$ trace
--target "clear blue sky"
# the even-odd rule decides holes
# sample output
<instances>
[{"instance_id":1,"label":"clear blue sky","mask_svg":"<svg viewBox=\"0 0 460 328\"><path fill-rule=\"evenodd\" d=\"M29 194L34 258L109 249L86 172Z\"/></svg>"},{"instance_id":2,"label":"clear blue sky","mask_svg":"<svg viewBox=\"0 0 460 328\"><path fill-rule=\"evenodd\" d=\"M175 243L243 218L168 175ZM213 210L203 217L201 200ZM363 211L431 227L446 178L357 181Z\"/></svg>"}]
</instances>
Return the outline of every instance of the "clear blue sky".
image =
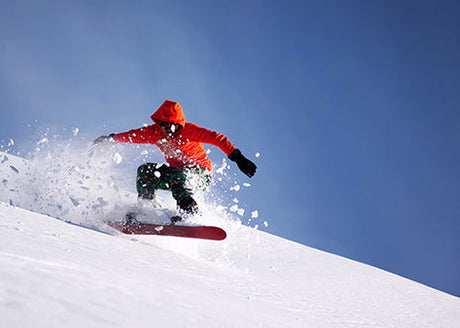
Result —
<instances>
[{"instance_id":1,"label":"clear blue sky","mask_svg":"<svg viewBox=\"0 0 460 328\"><path fill-rule=\"evenodd\" d=\"M223 133L251 159L257 151L263 155L256 160L259 169L250 189L241 194L242 202L255 209L270 224L264 230L296 241L373 265L459 296L460 292L460 219L459 160L460 54L458 17L460 6L457 1L321 1L6 1L0 2L0 139L4 144L9 137L21 144L33 134L25 125L36 120L45 126L79 127L83 134L95 136L124 131L149 121L150 114L167 98L181 102L188 120ZM240 174L241 184L248 180Z\"/></svg>"}]
</instances>

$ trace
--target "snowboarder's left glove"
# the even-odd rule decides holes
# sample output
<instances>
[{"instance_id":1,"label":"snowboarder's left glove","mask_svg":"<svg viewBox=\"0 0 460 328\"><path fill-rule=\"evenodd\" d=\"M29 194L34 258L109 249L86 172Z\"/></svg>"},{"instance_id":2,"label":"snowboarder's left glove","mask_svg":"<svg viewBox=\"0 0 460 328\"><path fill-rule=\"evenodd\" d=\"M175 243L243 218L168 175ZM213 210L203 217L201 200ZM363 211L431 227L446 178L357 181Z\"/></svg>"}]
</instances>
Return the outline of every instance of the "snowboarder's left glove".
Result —
<instances>
[{"instance_id":1,"label":"snowboarder's left glove","mask_svg":"<svg viewBox=\"0 0 460 328\"><path fill-rule=\"evenodd\" d=\"M115 134L113 133L108 136L103 136L99 137L93 141L93 143L94 145L104 143L102 142L109 141L113 141L113 137Z\"/></svg>"},{"instance_id":2,"label":"snowboarder's left glove","mask_svg":"<svg viewBox=\"0 0 460 328\"><path fill-rule=\"evenodd\" d=\"M255 164L244 156L239 149L236 149L228 156L230 160L236 162L240 170L249 177L251 177L255 174L257 167Z\"/></svg>"}]
</instances>

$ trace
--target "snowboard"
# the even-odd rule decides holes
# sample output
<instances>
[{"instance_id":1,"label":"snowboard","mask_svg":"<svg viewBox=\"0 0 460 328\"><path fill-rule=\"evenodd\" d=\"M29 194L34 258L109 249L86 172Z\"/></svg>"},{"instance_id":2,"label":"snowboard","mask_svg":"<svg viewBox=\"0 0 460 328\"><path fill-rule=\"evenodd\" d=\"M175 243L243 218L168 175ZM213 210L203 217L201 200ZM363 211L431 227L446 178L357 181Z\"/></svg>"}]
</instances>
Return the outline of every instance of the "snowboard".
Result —
<instances>
[{"instance_id":1,"label":"snowboard","mask_svg":"<svg viewBox=\"0 0 460 328\"><path fill-rule=\"evenodd\" d=\"M211 226L195 226L173 225L165 225L134 222L130 223L124 222L106 221L105 223L111 227L125 234L144 235L156 235L180 237L214 240L224 240L226 237L226 233L222 228Z\"/></svg>"}]
</instances>

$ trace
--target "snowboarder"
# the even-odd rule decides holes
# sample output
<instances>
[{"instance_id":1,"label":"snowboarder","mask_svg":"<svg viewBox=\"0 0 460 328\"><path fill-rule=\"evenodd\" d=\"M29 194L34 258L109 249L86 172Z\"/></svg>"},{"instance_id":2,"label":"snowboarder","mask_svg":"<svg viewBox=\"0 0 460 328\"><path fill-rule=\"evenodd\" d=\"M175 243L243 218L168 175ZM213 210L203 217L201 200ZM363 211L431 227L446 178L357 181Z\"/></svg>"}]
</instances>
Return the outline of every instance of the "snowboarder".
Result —
<instances>
[{"instance_id":1,"label":"snowboarder","mask_svg":"<svg viewBox=\"0 0 460 328\"><path fill-rule=\"evenodd\" d=\"M201 127L193 123L186 122L183 111L179 103L167 99L151 117L154 124L125 132L98 137L93 143L98 144L105 141L144 144L156 144L164 154L167 164L145 163L138 167L136 185L139 199L153 200L158 189L171 191L179 209L188 214L194 214L198 212L198 207L193 195L196 190L203 190L210 183L212 166L202 143L212 144L220 148L229 158L236 163L241 171L249 177L254 175L257 168L255 164L244 156L224 135ZM191 184L192 179L195 183Z\"/></svg>"}]
</instances>

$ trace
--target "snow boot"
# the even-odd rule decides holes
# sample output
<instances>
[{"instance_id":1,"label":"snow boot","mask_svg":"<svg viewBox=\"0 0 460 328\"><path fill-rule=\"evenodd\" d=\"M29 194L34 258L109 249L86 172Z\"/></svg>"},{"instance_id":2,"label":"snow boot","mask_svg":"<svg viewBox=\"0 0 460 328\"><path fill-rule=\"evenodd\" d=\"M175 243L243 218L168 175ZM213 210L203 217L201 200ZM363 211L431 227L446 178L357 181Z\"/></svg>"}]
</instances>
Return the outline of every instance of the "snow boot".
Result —
<instances>
[{"instance_id":1,"label":"snow boot","mask_svg":"<svg viewBox=\"0 0 460 328\"><path fill-rule=\"evenodd\" d=\"M198 211L198 206L196 202L190 195L186 195L186 196L177 201L178 206L180 209L181 210L187 214L196 214Z\"/></svg>"},{"instance_id":2,"label":"snow boot","mask_svg":"<svg viewBox=\"0 0 460 328\"><path fill-rule=\"evenodd\" d=\"M178 216L173 216L173 218L172 216L170 220L171 224L171 225L175 225L178 222L182 221L182 217Z\"/></svg>"}]
</instances>

